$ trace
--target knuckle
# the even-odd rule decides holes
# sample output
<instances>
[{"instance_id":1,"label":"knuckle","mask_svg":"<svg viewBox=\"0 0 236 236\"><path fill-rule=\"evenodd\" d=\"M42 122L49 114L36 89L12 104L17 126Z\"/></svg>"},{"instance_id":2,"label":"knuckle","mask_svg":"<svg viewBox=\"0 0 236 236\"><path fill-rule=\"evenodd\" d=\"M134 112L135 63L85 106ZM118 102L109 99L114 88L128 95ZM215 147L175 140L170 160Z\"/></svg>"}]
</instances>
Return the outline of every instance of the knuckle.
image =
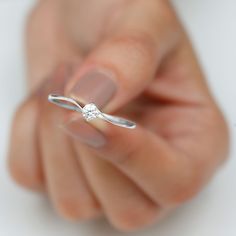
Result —
<instances>
[{"instance_id":1,"label":"knuckle","mask_svg":"<svg viewBox=\"0 0 236 236\"><path fill-rule=\"evenodd\" d=\"M120 231L124 232L128 232L132 231L137 230L153 223L156 218L157 214L157 212L156 207L152 206L147 206L149 207L141 207L123 208L113 214L109 219L115 228L116 228Z\"/></svg>"}]
</instances>

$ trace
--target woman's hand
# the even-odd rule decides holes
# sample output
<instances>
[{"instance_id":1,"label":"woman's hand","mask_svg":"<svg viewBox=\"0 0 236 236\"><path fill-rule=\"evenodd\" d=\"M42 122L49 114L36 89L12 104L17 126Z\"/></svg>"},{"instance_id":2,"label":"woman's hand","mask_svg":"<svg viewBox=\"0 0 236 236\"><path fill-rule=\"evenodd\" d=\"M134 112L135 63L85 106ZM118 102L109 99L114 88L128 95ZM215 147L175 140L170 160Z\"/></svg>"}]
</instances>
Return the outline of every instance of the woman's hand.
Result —
<instances>
[{"instance_id":1,"label":"woman's hand","mask_svg":"<svg viewBox=\"0 0 236 236\"><path fill-rule=\"evenodd\" d=\"M228 146L228 135L226 125L222 115L211 97L189 41L170 4L165 0L134 1L118 0L71 0L65 1L45 0L40 2L31 15L27 32L27 41L29 64L29 83L33 91L17 112L13 123L9 162L11 174L18 183L29 188L44 191L48 194L54 206L63 217L73 219L91 219L103 213L116 228L126 231L137 229L156 221L180 204L190 199L198 193L227 156ZM48 103L47 96L51 91L73 97L85 103L95 102L104 112L118 114L138 122L136 130L129 130L98 121L89 124L83 121L78 114L71 113Z\"/></svg>"}]
</instances>

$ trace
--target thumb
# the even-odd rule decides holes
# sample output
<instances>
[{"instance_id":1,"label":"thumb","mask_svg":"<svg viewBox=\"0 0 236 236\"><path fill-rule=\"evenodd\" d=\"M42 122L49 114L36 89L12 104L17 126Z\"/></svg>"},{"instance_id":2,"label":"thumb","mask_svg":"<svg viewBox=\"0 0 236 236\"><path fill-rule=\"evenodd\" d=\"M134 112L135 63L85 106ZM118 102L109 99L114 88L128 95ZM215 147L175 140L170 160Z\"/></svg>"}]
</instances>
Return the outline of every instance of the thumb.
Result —
<instances>
[{"instance_id":1,"label":"thumb","mask_svg":"<svg viewBox=\"0 0 236 236\"><path fill-rule=\"evenodd\" d=\"M158 66L163 58L173 46L175 37L170 37L171 30L169 16L174 14L159 14L163 11L166 12L167 4L160 1L132 1L125 9L116 20L116 25L112 24L115 29L112 34L107 37L89 54L80 68L66 87L66 94L71 97L85 104L92 102L101 107L106 111L113 111L121 107L140 94L154 77ZM172 9L168 8L169 12Z\"/></svg>"}]
</instances>

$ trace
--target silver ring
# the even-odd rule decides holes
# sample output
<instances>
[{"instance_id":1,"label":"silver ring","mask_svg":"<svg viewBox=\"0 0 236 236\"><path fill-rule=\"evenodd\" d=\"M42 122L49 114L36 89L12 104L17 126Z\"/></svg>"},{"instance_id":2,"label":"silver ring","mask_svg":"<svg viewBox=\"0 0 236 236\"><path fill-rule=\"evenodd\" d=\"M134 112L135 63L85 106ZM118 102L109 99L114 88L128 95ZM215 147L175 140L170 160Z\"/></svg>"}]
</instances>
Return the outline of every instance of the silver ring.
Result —
<instances>
[{"instance_id":1,"label":"silver ring","mask_svg":"<svg viewBox=\"0 0 236 236\"><path fill-rule=\"evenodd\" d=\"M136 125L135 123L126 119L106 114L100 111L94 103L90 103L82 107L79 103L79 102L72 98L67 97L54 94L50 94L47 99L52 103L64 108L78 112L80 112L86 121L91 121L97 118L103 119L104 120L114 125L119 126L124 128L133 129L137 126Z\"/></svg>"}]
</instances>

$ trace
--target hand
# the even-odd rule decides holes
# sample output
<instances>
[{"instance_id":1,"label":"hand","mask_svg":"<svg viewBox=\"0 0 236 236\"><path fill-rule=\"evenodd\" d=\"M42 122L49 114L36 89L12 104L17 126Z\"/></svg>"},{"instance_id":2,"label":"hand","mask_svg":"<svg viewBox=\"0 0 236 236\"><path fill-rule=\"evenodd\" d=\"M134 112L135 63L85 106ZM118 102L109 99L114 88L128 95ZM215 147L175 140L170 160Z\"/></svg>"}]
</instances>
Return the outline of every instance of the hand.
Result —
<instances>
[{"instance_id":1,"label":"hand","mask_svg":"<svg viewBox=\"0 0 236 236\"><path fill-rule=\"evenodd\" d=\"M29 83L33 91L17 112L13 123L9 161L10 171L15 180L22 185L32 189L45 191L49 196L54 206L63 217L73 219L91 219L103 213L116 228L125 231L132 230L149 225L165 215L179 205L195 196L207 182L227 156L228 146L228 134L225 122L209 91L189 41L171 6L167 1L159 0L140 1L110 0L63 1L57 2L48 0L40 2L31 15L28 26L27 34L29 66ZM113 126L101 121L96 121L89 124L81 120L80 116L47 103L47 95L52 92L63 93L85 103L94 102L104 111L126 117L137 122L138 126L134 131Z\"/></svg>"}]
</instances>

